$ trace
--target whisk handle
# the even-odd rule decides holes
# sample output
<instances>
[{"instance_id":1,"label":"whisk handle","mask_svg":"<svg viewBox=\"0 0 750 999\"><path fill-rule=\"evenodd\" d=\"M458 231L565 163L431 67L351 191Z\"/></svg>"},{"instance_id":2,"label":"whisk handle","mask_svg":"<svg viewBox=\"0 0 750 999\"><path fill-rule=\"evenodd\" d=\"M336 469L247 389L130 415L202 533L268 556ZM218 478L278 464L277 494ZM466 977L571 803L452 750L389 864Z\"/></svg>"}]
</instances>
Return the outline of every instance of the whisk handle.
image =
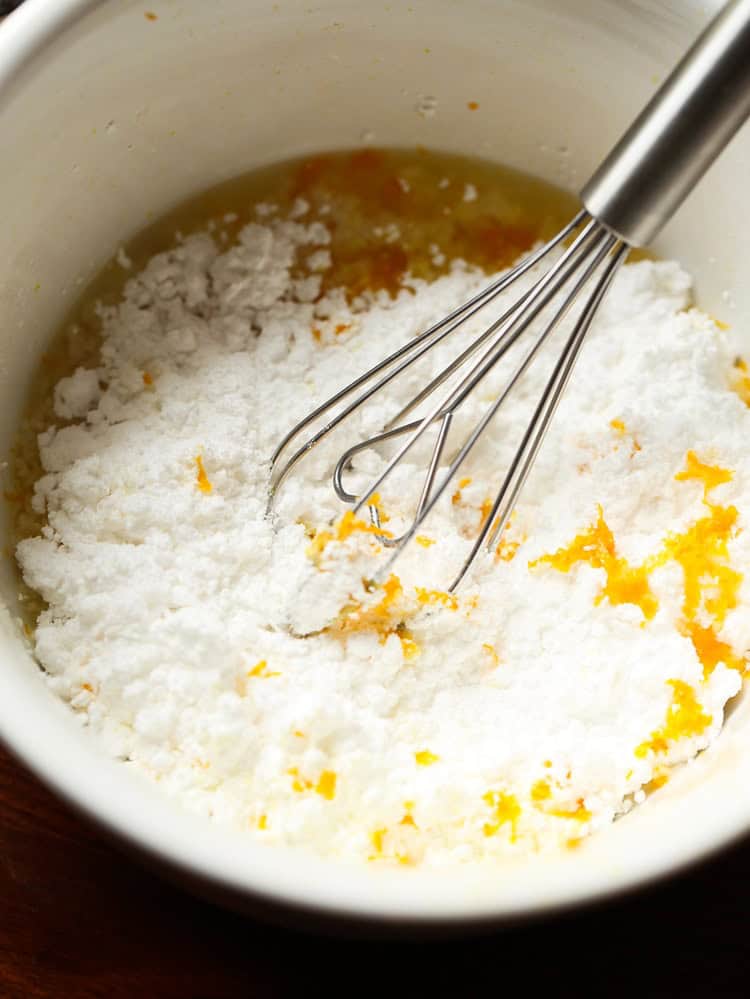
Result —
<instances>
[{"instance_id":1,"label":"whisk handle","mask_svg":"<svg viewBox=\"0 0 750 999\"><path fill-rule=\"evenodd\" d=\"M638 246L646 244L659 232L750 114L750 0L730 0L704 31L583 188L580 196L587 211L629 244Z\"/></svg>"}]
</instances>

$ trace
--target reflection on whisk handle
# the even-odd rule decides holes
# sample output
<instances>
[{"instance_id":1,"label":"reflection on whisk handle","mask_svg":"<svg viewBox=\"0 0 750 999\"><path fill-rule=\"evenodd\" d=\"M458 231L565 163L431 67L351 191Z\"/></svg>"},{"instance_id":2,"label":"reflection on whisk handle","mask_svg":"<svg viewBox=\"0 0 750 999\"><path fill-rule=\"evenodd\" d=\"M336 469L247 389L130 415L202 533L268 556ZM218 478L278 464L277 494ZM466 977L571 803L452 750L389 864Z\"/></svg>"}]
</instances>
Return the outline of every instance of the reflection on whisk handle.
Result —
<instances>
[{"instance_id":1,"label":"reflection on whisk handle","mask_svg":"<svg viewBox=\"0 0 750 999\"><path fill-rule=\"evenodd\" d=\"M580 197L588 212L630 245L643 246L658 233L750 114L750 0L730 0L690 49L584 187Z\"/></svg>"}]
</instances>

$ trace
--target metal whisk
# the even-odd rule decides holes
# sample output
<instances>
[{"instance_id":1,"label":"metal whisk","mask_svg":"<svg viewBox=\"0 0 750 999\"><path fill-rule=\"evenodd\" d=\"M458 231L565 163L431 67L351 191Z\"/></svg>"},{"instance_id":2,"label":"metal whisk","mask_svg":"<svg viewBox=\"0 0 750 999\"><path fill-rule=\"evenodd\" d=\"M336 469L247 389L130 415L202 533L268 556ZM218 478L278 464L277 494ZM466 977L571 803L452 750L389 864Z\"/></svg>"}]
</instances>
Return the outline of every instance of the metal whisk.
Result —
<instances>
[{"instance_id":1,"label":"metal whisk","mask_svg":"<svg viewBox=\"0 0 750 999\"><path fill-rule=\"evenodd\" d=\"M376 434L349 447L334 464L333 483L337 496L357 513L367 504L373 525L380 527L379 510L371 500L407 453L435 426L435 438L413 521L399 538L378 535L383 545L393 550L384 574L440 500L481 435L537 356L538 352L590 282L593 286L551 372L478 537L448 591L455 590L484 546L491 552L505 528L534 462L598 308L629 248L647 244L660 230L750 114L750 0L730 0L703 33L581 191L582 211L557 235L471 299L342 388L290 430L272 456L271 502L288 473L319 443L383 389L462 326L556 248L573 239L544 275L449 363ZM558 294L553 313L540 334L533 341L484 415L443 467L441 463L455 412ZM356 453L400 437L405 438L382 472L357 496L347 490L342 479ZM417 419L403 421L452 377L452 386ZM309 434L283 464L280 459L304 430Z\"/></svg>"}]
</instances>

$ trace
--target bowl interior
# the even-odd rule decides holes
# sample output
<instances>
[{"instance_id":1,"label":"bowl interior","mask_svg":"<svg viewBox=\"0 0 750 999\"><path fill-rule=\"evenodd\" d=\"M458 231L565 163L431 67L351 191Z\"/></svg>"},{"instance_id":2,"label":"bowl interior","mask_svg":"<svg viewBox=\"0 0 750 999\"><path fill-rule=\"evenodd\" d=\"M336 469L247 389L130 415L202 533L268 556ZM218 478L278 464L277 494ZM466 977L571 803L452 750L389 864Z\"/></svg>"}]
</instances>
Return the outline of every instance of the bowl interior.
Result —
<instances>
[{"instance_id":1,"label":"bowl interior","mask_svg":"<svg viewBox=\"0 0 750 999\"><path fill-rule=\"evenodd\" d=\"M572 189L579 187L719 3L525 0L391 0L390 4L321 0L314 6L262 0L153 0L151 19L135 0L30 0L0 31L0 133L3 137L0 199L0 454L8 455L29 380L54 326L77 294L123 240L194 191L275 159L366 142L392 146L425 146L494 158ZM0 562L0 736L47 781L118 834L173 868L231 891L240 902L254 894L316 908L382 918L508 917L597 895L653 876L699 856L750 826L750 806L737 791L750 780L750 706L740 697L717 744L612 830L563 857L509 865L497 879L475 870L395 873L352 868L261 846L178 813L142 782L105 759L45 687L18 628L17 580L11 554ZM658 242L659 253L677 256L695 273L700 304L738 331L750 322L750 283L742 278L750 244L741 201L750 162L750 131L733 143ZM436 113L425 117L416 110L425 95L436 99Z\"/></svg>"}]
</instances>

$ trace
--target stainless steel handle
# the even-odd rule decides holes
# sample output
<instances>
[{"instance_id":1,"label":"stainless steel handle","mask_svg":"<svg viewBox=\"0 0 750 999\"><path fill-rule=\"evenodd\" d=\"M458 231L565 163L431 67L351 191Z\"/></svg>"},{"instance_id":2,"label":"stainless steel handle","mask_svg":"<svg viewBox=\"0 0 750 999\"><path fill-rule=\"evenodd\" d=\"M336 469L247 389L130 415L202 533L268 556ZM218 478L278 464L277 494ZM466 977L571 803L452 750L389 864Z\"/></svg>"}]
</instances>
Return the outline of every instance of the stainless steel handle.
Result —
<instances>
[{"instance_id":1,"label":"stainless steel handle","mask_svg":"<svg viewBox=\"0 0 750 999\"><path fill-rule=\"evenodd\" d=\"M645 245L658 233L750 114L750 0L730 0L690 49L583 188L580 196L587 211L630 245Z\"/></svg>"}]
</instances>

